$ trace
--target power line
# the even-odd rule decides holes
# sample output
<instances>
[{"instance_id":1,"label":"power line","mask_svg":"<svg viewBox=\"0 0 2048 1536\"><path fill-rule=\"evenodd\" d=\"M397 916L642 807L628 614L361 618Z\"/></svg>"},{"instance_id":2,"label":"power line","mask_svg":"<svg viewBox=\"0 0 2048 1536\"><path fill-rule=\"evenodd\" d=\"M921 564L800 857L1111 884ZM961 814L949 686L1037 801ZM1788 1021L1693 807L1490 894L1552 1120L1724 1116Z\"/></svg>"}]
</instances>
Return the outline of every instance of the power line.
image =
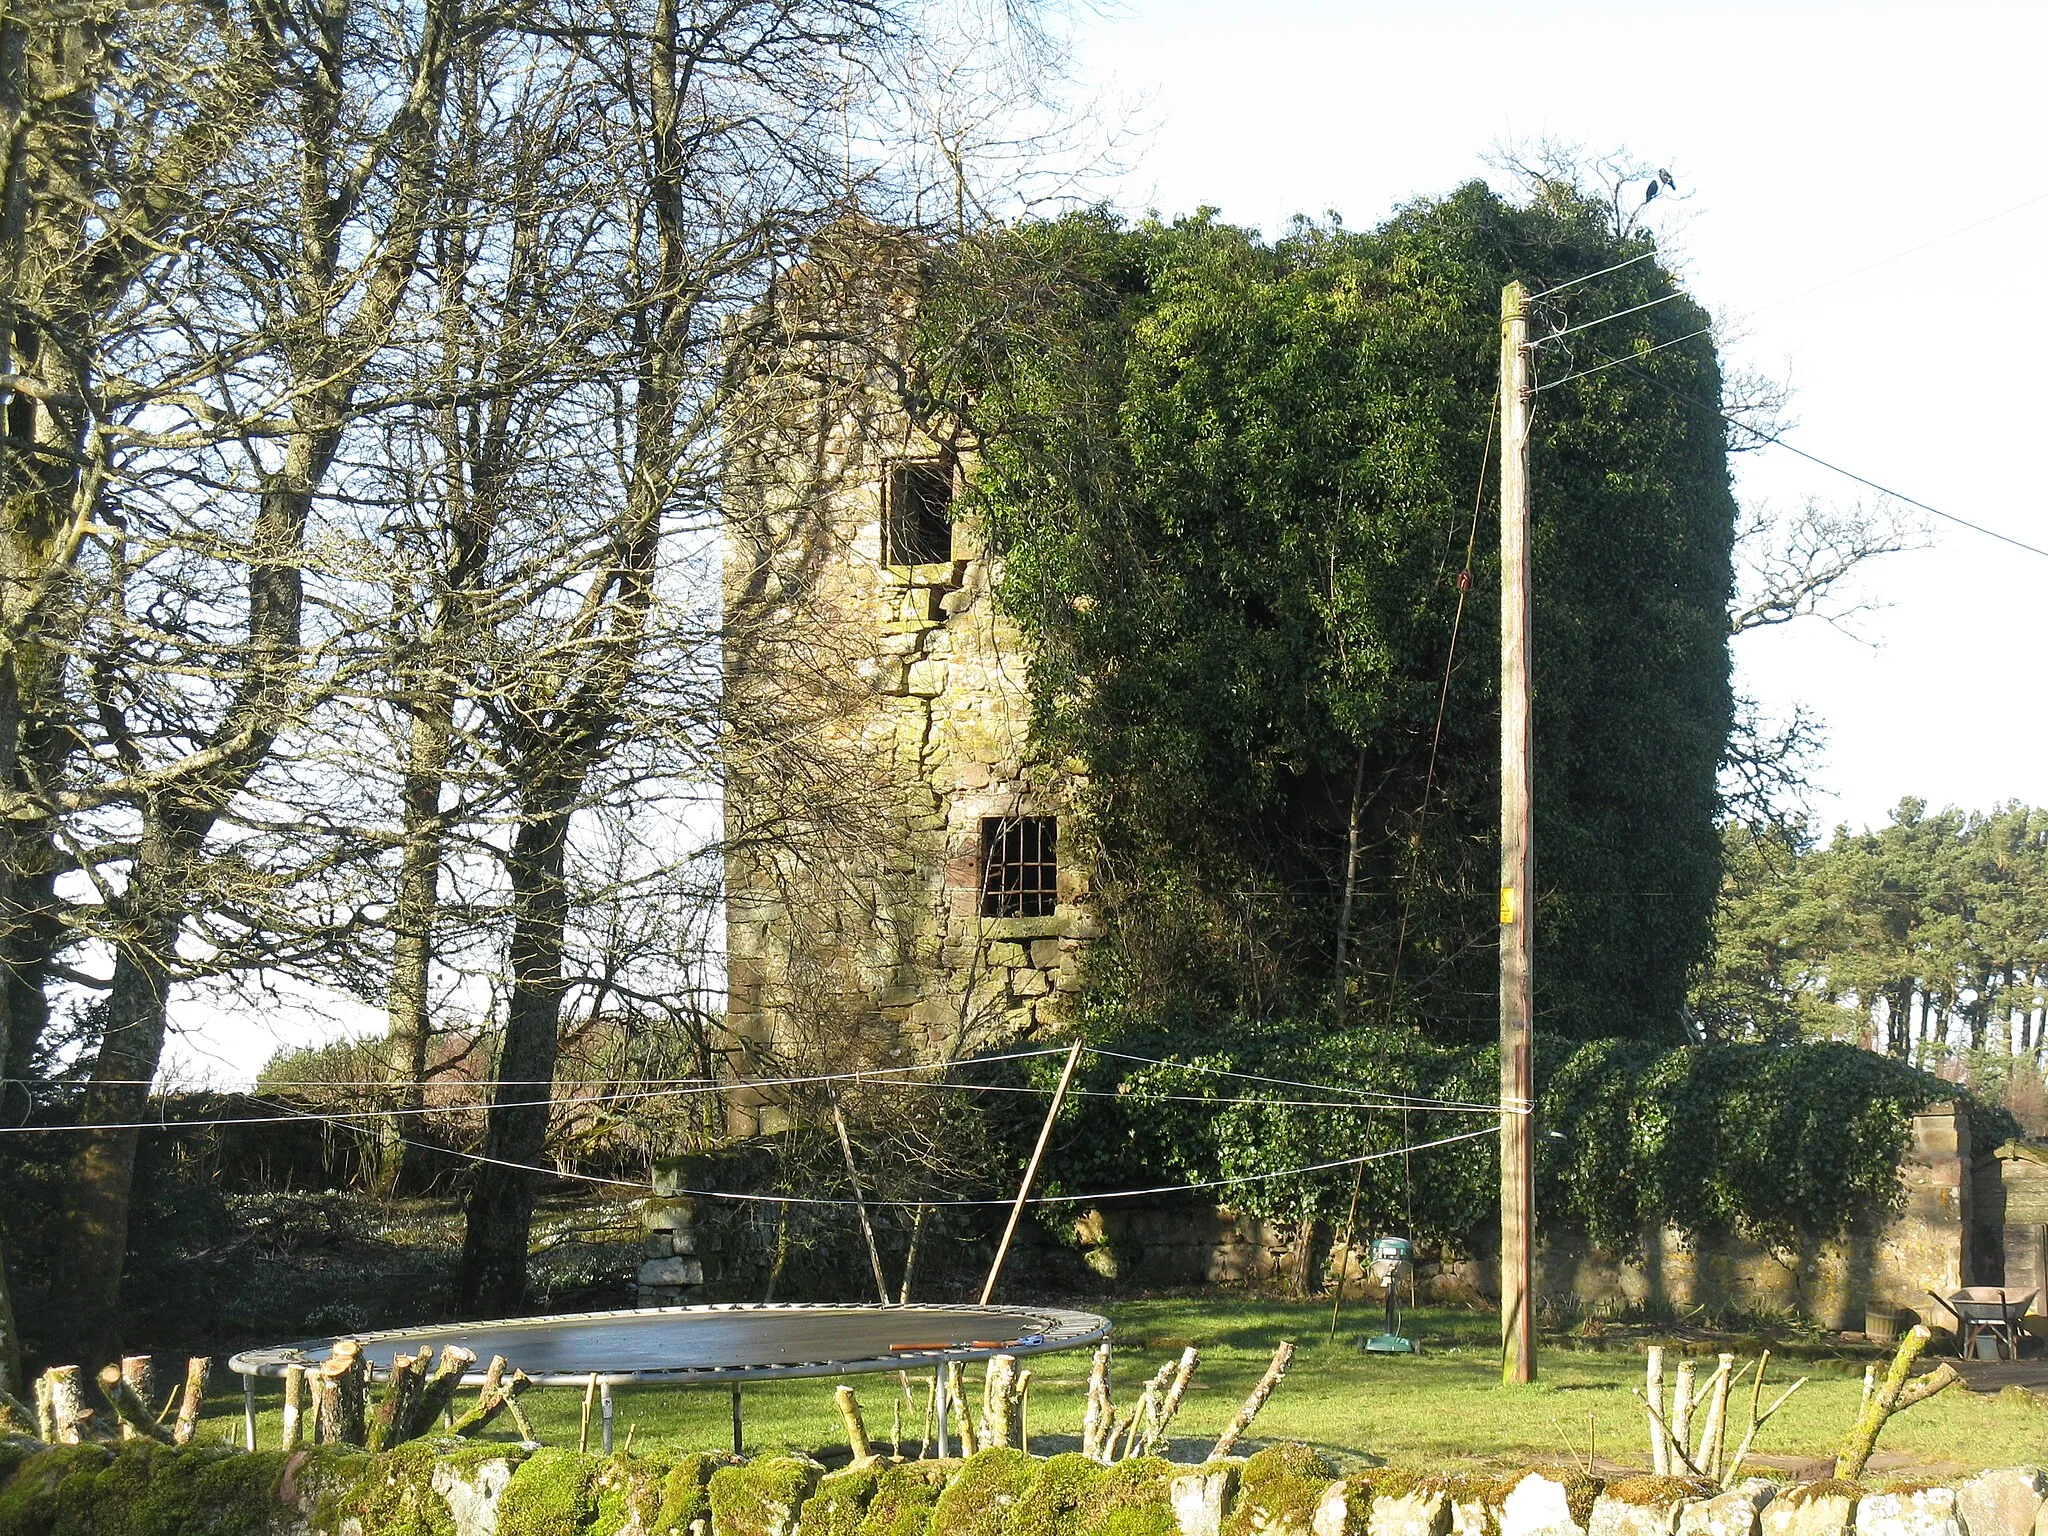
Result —
<instances>
[{"instance_id":1,"label":"power line","mask_svg":"<svg viewBox=\"0 0 2048 1536\"><path fill-rule=\"evenodd\" d=\"M1657 253L1652 249L1610 266L1572 278L1529 296L1530 301L1541 299L1652 258Z\"/></svg>"},{"instance_id":2,"label":"power line","mask_svg":"<svg viewBox=\"0 0 2048 1536\"><path fill-rule=\"evenodd\" d=\"M1560 386L1632 361L1638 361L1654 353L1696 338L1711 334L1713 326L1706 326L1644 349L1633 354L1607 359L1593 366L1538 385L1537 392Z\"/></svg>"},{"instance_id":3,"label":"power line","mask_svg":"<svg viewBox=\"0 0 2048 1536\"><path fill-rule=\"evenodd\" d=\"M1631 359L1613 359L1613 364L1626 369L1645 382L1676 399L1712 413L1763 443L1779 447L1810 462L1911 507L2034 555L2048 558L2048 548L2041 547L1936 507L1793 445L1780 436L1750 425L1726 410L1687 394L1634 365Z\"/></svg>"},{"instance_id":4,"label":"power line","mask_svg":"<svg viewBox=\"0 0 2048 1536\"><path fill-rule=\"evenodd\" d=\"M1025 1203L1035 1205L1067 1205L1192 1192L1264 1182L1354 1166L1498 1134L1495 1128L1487 1127L1408 1146L1292 1168L1179 1184L1080 1194L1031 1196ZM677 1193L700 1198L727 1199L746 1203L854 1208L861 1202L845 1198L733 1191L704 1188L678 1188ZM468 1152L454 1152L468 1161L605 1186L644 1190L646 1184L605 1176L576 1173ZM868 1204L919 1205L934 1208L1008 1208L1016 1203L1015 1197L968 1199L891 1198L876 1196Z\"/></svg>"}]
</instances>

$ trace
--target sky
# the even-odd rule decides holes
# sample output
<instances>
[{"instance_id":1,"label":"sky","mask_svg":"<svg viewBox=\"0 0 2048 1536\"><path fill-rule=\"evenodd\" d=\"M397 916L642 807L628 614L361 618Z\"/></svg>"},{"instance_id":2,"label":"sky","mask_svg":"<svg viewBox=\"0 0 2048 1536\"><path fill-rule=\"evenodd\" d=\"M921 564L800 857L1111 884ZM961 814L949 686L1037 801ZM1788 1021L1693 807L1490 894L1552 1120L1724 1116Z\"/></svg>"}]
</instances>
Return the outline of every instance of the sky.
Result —
<instances>
[{"instance_id":1,"label":"sky","mask_svg":"<svg viewBox=\"0 0 2048 1536\"><path fill-rule=\"evenodd\" d=\"M2048 548L2048 502L2027 461L2048 406L2048 373L2029 365L2030 296L2048 275L2048 106L2037 73L2048 48L2048 6L1354 4L1102 0L1116 8L1081 13L1073 32L1077 86L1127 129L1109 196L1127 212L1184 213L1209 203L1230 220L1277 232L1298 212L1370 227L1403 202L1485 175L1494 148L1552 137L1669 168L1683 197L1661 205L1654 227L1698 299L1728 319L1726 360L1789 380L1799 447L1948 512ZM1779 715L1802 703L1825 720L1828 738L1812 809L1821 824L1879 825L1903 795L1975 809L2012 799L2048 805L2048 708L2040 683L2048 560L1934 520L1929 546L1871 566L1857 596L1874 604L1853 638L1815 620L1739 640L1737 685ZM357 1004L287 993L255 1008L225 995L181 998L168 1069L176 1077L243 1078L277 1045L381 1031L382 1015ZM1738 492L1750 504L1851 503L1869 491L1774 448L1738 457Z\"/></svg>"},{"instance_id":2,"label":"sky","mask_svg":"<svg viewBox=\"0 0 2048 1536\"><path fill-rule=\"evenodd\" d=\"M2048 47L2048 6L1349 4L1130 0L1075 27L1078 81L1130 135L1110 197L1123 210L1171 216L1214 204L1229 221L1278 232L1294 214L1338 213L1352 227L1371 227L1408 199L1445 193L1475 175L1508 186L1484 161L1495 148L1551 138L1603 152L1623 147L1672 173L1684 195L1651 222L1697 298L1728 321L1724 358L1792 384L1790 443L1931 506L2048 549L2048 496L2027 468L2048 400L2048 375L2028 363L2029 296L2048 274L2048 102L2038 71ZM1739 639L1736 685L1779 715L1802 703L1828 728L1812 809L1821 824L1881 825L1902 796L1975 809L2012 799L2048 804L2048 705L2039 681L2048 560L1933 518L1929 546L1867 567L1853 637L1817 619ZM1738 456L1737 493L1751 506L1850 505L1871 491L1775 448Z\"/></svg>"}]
</instances>

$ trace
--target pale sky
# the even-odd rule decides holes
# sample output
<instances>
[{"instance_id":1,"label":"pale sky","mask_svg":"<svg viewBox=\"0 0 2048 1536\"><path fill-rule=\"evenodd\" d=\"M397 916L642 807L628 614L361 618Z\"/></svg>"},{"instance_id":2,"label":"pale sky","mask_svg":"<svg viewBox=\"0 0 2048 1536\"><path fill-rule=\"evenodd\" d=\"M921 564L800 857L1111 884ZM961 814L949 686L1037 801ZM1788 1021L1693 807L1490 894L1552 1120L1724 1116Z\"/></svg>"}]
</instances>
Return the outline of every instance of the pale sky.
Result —
<instances>
[{"instance_id":1,"label":"pale sky","mask_svg":"<svg viewBox=\"0 0 2048 1536\"><path fill-rule=\"evenodd\" d=\"M2026 462L2048 395L2048 376L2025 361L2036 284L2048 274L2048 173L2040 154L2048 119L2039 66L2048 52L2048 6L1354 4L1128 0L1076 29L1080 71L1091 85L1140 103L1130 119L1145 128L1114 198L1124 209L1172 215L1213 203L1228 220L1277 232L1293 214L1337 211L1352 227L1374 225L1400 203L1489 173L1482 159L1496 143L1554 137L1601 151L1623 146L1672 172L1691 199L1659 226L1676 238L1691 289L1715 313L1744 316L1728 358L1788 378L1794 387L1792 443L1943 510L2048 548L2048 496ZM1870 570L1865 594L1887 606L1859 621L1865 646L1816 621L1743 639L1737 684L1781 711L1803 701L1828 723L1820 818L1878 824L1903 794L1978 809L2006 799L2048 803L2048 710L2039 681L2048 561L1937 521L1931 549L1888 558ZM1773 448L1737 460L1745 500L1851 502L1868 491ZM1912 255L1898 253L1989 219Z\"/></svg>"}]
</instances>

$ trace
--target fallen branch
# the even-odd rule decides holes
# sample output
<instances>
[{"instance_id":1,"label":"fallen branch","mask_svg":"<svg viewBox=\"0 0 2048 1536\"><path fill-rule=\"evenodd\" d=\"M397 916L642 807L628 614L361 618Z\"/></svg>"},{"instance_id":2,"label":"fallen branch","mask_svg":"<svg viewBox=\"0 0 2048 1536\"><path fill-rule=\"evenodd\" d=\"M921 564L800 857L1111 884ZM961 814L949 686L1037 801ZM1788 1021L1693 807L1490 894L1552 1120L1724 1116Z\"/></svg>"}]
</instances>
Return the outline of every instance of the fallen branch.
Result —
<instances>
[{"instance_id":1,"label":"fallen branch","mask_svg":"<svg viewBox=\"0 0 2048 1536\"><path fill-rule=\"evenodd\" d=\"M1291 1341L1283 1341L1277 1348L1264 1375L1211 1450L1208 1460L1216 1460L1229 1453L1242 1436L1285 1374L1295 1348Z\"/></svg>"},{"instance_id":2,"label":"fallen branch","mask_svg":"<svg viewBox=\"0 0 2048 1536\"><path fill-rule=\"evenodd\" d=\"M164 1444L173 1444L173 1436L156 1423L146 1405L123 1375L122 1368L117 1365L108 1365L99 1372L98 1382L101 1393L121 1427L123 1439L148 1439Z\"/></svg>"},{"instance_id":3,"label":"fallen branch","mask_svg":"<svg viewBox=\"0 0 2048 1536\"><path fill-rule=\"evenodd\" d=\"M30 1438L40 1438L40 1427L35 1410L0 1388L0 1434Z\"/></svg>"},{"instance_id":4,"label":"fallen branch","mask_svg":"<svg viewBox=\"0 0 2048 1536\"><path fill-rule=\"evenodd\" d=\"M516 1398L532 1383L523 1373L515 1369L509 1379L503 1379L505 1364L502 1357L494 1357L476 1403L456 1420L451 1432L457 1437L468 1438L480 1432L501 1412L507 1412L525 1439L532 1439L523 1411L518 1409Z\"/></svg>"}]
</instances>

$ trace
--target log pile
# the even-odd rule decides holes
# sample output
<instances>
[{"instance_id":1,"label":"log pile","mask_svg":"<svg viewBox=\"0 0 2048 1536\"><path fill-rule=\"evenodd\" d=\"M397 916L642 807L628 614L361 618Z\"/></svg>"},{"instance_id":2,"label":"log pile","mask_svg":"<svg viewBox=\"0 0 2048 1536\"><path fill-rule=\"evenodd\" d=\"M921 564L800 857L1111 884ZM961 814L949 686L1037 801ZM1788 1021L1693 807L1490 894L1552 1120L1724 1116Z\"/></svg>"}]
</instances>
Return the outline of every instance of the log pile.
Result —
<instances>
[{"instance_id":1,"label":"log pile","mask_svg":"<svg viewBox=\"0 0 2048 1536\"><path fill-rule=\"evenodd\" d=\"M316 1366L293 1364L285 1372L280 1448L289 1453L309 1444L348 1445L379 1453L441 1428L457 1438L476 1437L503 1413L527 1443L538 1443L531 1423L517 1400L533 1383L501 1357L491 1359L476 1401L458 1415L454 1401L477 1356L470 1350L451 1344L434 1360L429 1350L395 1356L372 1407L373 1368L355 1339L338 1340L329 1358ZM76 1365L54 1365L35 1379L33 1407L0 1390L0 1435L64 1445L146 1440L174 1447L192 1444L204 1409L212 1361L207 1357L189 1358L182 1384L159 1404L153 1360L146 1356L128 1356L87 1379Z\"/></svg>"}]
</instances>

